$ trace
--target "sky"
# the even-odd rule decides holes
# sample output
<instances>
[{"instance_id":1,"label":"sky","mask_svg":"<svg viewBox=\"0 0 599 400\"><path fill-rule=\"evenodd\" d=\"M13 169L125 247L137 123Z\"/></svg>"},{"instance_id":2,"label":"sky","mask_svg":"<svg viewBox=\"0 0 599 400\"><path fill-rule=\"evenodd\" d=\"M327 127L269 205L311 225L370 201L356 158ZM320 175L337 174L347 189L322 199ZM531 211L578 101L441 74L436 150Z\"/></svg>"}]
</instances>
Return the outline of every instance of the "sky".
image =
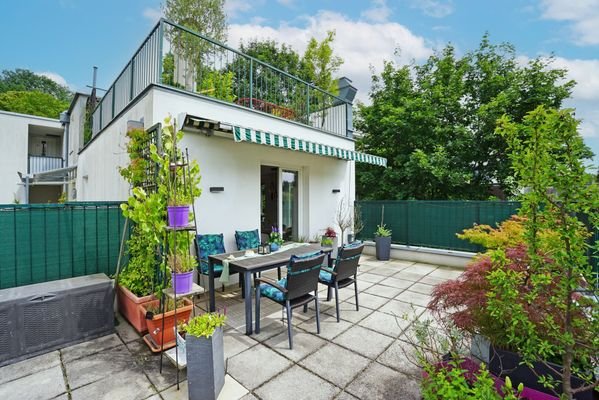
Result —
<instances>
[{"instance_id":1,"label":"sky","mask_svg":"<svg viewBox=\"0 0 599 400\"><path fill-rule=\"evenodd\" d=\"M236 48L241 41L256 38L288 43L301 53L311 37L322 39L328 30L336 30L335 52L345 60L339 73L350 78L358 89L357 99L367 103L372 71L380 73L384 60L400 63L421 63L436 50L440 50L450 41L461 55L476 48L485 32L489 32L492 42L509 42L515 45L519 59L523 62L533 57L555 55L554 66L569 69L569 77L579 82L565 106L576 108L576 116L582 120L581 131L587 144L599 155L599 0L289 0L224 0L229 23L228 44ZM49 77L78 91L87 91L92 79L92 66L98 66L98 87L108 88L161 16L161 0L0 0L0 69L26 68Z\"/></svg>"}]
</instances>

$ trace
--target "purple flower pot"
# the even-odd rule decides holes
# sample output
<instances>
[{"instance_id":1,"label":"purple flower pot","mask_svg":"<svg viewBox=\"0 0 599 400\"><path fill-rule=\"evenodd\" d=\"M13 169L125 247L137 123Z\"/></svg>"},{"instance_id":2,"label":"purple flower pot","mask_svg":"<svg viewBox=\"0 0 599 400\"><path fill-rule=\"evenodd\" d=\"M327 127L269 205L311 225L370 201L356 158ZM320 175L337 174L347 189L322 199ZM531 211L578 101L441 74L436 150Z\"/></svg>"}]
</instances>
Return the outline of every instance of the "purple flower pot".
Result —
<instances>
[{"instance_id":1,"label":"purple flower pot","mask_svg":"<svg viewBox=\"0 0 599 400\"><path fill-rule=\"evenodd\" d=\"M184 205L182 206L168 206L167 209L168 219L168 223L169 227L181 227L189 225L189 213L190 205Z\"/></svg>"},{"instance_id":2,"label":"purple flower pot","mask_svg":"<svg viewBox=\"0 0 599 400\"><path fill-rule=\"evenodd\" d=\"M174 291L177 295L184 294L188 293L192 291L193 275L193 271L182 273L172 273L172 286Z\"/></svg>"}]
</instances>

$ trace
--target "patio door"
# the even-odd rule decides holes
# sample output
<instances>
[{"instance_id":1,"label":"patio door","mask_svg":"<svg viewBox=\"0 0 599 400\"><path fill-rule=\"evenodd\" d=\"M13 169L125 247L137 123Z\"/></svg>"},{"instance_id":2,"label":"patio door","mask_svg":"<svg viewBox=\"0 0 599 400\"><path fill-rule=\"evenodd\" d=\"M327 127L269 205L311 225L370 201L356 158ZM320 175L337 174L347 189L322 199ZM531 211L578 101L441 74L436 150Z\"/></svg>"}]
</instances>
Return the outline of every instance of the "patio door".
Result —
<instances>
[{"instance_id":1,"label":"patio door","mask_svg":"<svg viewBox=\"0 0 599 400\"><path fill-rule=\"evenodd\" d=\"M261 168L261 231L263 235L267 235L271 233L273 227L277 227L282 234L285 241L296 241L299 237L299 172L295 170L273 166L267 166L263 165Z\"/></svg>"}]
</instances>

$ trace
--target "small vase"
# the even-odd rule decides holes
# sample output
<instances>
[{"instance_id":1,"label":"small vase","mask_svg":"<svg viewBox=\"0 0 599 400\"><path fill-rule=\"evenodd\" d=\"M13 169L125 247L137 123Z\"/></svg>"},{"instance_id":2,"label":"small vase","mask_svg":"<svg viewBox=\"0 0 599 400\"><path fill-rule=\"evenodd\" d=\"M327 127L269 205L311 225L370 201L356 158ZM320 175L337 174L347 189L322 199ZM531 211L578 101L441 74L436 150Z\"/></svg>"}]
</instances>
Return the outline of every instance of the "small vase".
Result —
<instances>
[{"instance_id":1,"label":"small vase","mask_svg":"<svg viewBox=\"0 0 599 400\"><path fill-rule=\"evenodd\" d=\"M174 290L175 294L179 295L189 293L192 291L193 277L193 271L182 273L172 273L172 286Z\"/></svg>"},{"instance_id":2,"label":"small vase","mask_svg":"<svg viewBox=\"0 0 599 400\"><path fill-rule=\"evenodd\" d=\"M168 219L168 223L169 227L181 227L189 225L189 213L190 205L183 205L181 206L168 206L167 209Z\"/></svg>"},{"instance_id":3,"label":"small vase","mask_svg":"<svg viewBox=\"0 0 599 400\"><path fill-rule=\"evenodd\" d=\"M277 243L272 243L270 244L271 252L273 252L278 251L280 247Z\"/></svg>"}]
</instances>

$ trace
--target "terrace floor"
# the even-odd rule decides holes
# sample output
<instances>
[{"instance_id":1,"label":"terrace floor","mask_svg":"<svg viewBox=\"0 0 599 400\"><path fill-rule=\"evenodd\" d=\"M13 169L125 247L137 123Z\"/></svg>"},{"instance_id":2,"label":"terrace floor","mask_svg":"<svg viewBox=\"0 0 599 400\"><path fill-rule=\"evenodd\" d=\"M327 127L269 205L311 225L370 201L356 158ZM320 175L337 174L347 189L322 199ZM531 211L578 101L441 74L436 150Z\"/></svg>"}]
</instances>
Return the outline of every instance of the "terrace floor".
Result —
<instances>
[{"instance_id":1,"label":"terrace floor","mask_svg":"<svg viewBox=\"0 0 599 400\"><path fill-rule=\"evenodd\" d=\"M244 333L244 306L237 289L218 294L217 307L226 309L228 320L224 339L226 382L219 398L225 400L340 399L419 399L418 372L405 356L406 342L402 340L408 323L399 317L404 314L426 315L425 310L433 285L458 276L462 270L396 260L381 262L370 256L362 256L358 279L360 311L355 310L353 286L340 290L341 322L336 322L334 300L326 302L326 287L321 292L321 334L317 335L313 308L304 313L298 308L293 314L294 349L289 351L286 327L281 320L282 314L280 307L266 299L262 300L261 332L248 337ZM0 399L123 399L188 399L184 370L181 374L182 384L177 392L175 367L165 358L163 373L159 373L159 356L151 353L140 337L120 316L116 333L0 368Z\"/></svg>"}]
</instances>

